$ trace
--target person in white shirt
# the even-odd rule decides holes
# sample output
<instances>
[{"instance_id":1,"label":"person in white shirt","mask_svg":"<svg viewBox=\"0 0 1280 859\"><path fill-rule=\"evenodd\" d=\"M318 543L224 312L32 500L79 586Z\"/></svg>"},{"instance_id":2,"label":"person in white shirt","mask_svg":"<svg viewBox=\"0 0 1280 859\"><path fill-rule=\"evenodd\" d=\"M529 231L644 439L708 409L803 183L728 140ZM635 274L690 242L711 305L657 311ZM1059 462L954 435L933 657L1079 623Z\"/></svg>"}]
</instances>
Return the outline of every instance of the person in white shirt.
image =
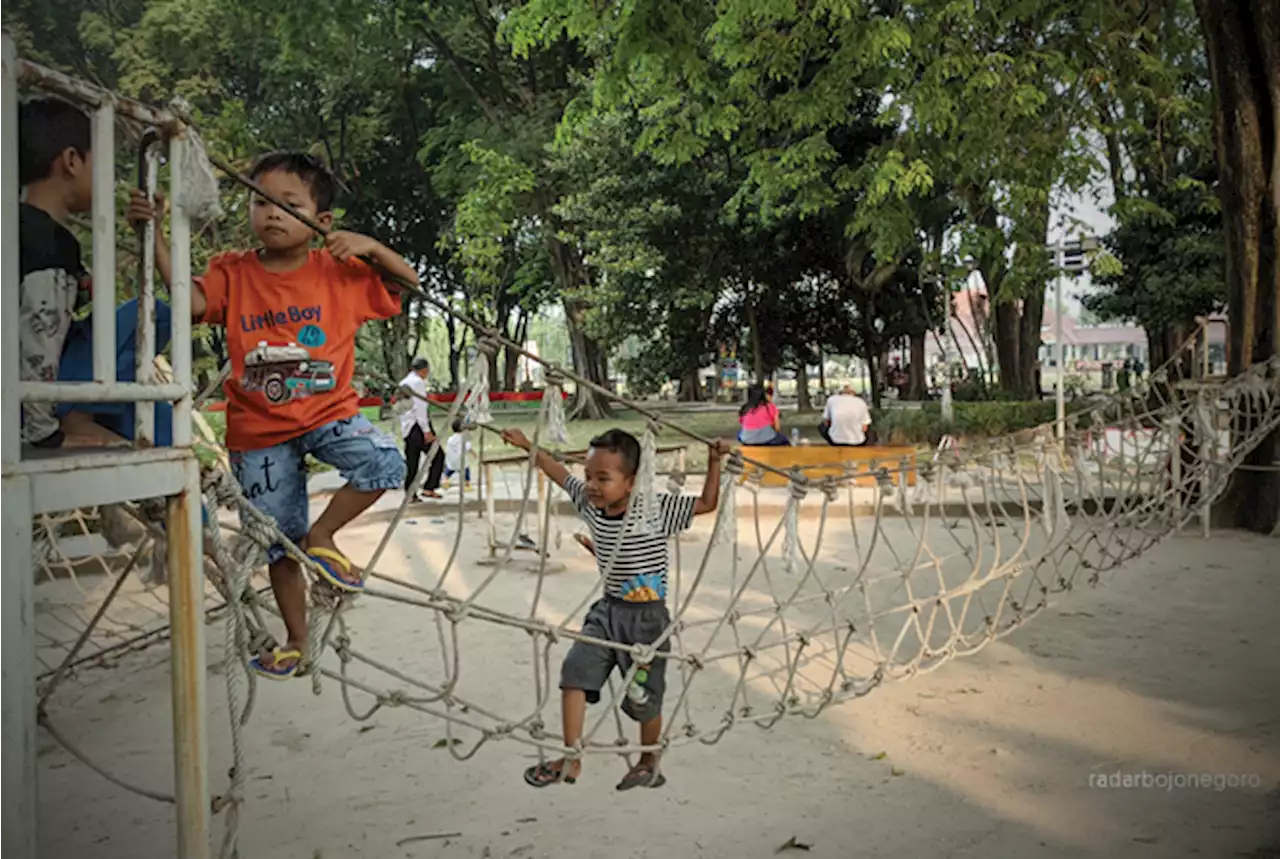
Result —
<instances>
[{"instance_id":1,"label":"person in white shirt","mask_svg":"<svg viewBox=\"0 0 1280 859\"><path fill-rule=\"evenodd\" d=\"M453 434L448 438L445 447L445 467L444 474L447 486L450 479L456 474L460 472L464 473L465 486L469 489L471 481L471 470L464 460L475 457L471 445L462 432L463 421L456 418L452 425Z\"/></svg>"},{"instance_id":2,"label":"person in white shirt","mask_svg":"<svg viewBox=\"0 0 1280 859\"><path fill-rule=\"evenodd\" d=\"M407 492L416 480L422 455L429 451L436 438L429 416L427 399L428 391L427 381L430 371L430 364L424 357L413 358L410 371L398 386L398 392L407 402L400 415L402 437L405 442L405 458L406 464L405 491ZM417 496L417 500L436 499L441 497L438 491L445 462L444 451L438 448L428 464L427 478Z\"/></svg>"},{"instance_id":3,"label":"person in white shirt","mask_svg":"<svg viewBox=\"0 0 1280 859\"><path fill-rule=\"evenodd\" d=\"M855 394L851 385L845 385L840 392L828 398L819 431L828 444L835 446L861 446L867 443L867 429L871 423L870 411L865 401Z\"/></svg>"}]
</instances>

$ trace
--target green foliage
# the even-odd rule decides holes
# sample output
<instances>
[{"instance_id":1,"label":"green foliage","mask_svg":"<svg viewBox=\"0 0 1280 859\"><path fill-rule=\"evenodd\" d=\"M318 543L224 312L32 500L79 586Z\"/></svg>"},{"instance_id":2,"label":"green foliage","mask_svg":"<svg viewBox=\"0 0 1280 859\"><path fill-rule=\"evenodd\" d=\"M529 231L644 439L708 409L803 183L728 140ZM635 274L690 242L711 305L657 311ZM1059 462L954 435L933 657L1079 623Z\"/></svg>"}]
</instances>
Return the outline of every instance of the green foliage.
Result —
<instances>
[{"instance_id":1,"label":"green foliage","mask_svg":"<svg viewBox=\"0 0 1280 859\"><path fill-rule=\"evenodd\" d=\"M651 0L497 0L489 3L334 0L272 5L256 0L14 0L5 17L24 54L152 101L185 96L210 147L242 167L266 148L303 148L326 159L342 183L343 225L374 234L406 254L429 290L517 340L555 324L578 370L603 383L611 352L635 384L654 386L665 377L692 382L722 344L759 357L762 371L813 363L820 352L878 358L886 348L945 326L946 286L979 271L995 304L992 329L1006 397L1027 396L1046 283L1056 272L1044 245L1056 203L1107 174L1115 188L1117 229L1092 263L1105 292L1088 306L1103 317L1135 318L1158 335L1221 303L1221 231L1210 137L1209 84L1192 0L1162 3L919 0L907 5L876 0L722 0L714 4ZM411 355L429 352L455 369L470 334L410 297L400 318L368 325L359 339L361 363L397 378ZM215 251L252 244L244 195L228 186L227 214L197 245L197 268ZM223 350L217 333L209 332L209 354ZM559 303L554 319L535 317Z\"/></svg>"},{"instance_id":2,"label":"green foliage","mask_svg":"<svg viewBox=\"0 0 1280 859\"><path fill-rule=\"evenodd\" d=\"M1006 402L956 402L953 407L954 421L950 424L944 422L938 405L930 402L918 409L877 409L872 412L872 426L880 443L936 445L945 434L960 438L986 438L1002 436L1051 423L1055 418L1055 406L1053 402L1031 401L1010 401Z\"/></svg>"}]
</instances>

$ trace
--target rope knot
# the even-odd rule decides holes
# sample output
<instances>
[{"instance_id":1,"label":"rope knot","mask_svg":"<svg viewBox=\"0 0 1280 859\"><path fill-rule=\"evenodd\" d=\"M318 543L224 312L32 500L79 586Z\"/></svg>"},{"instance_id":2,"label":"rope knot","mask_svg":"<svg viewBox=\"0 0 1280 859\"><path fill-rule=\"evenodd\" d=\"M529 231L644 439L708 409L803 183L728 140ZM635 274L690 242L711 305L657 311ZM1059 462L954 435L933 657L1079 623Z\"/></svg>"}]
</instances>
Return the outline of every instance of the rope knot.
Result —
<instances>
[{"instance_id":1,"label":"rope knot","mask_svg":"<svg viewBox=\"0 0 1280 859\"><path fill-rule=\"evenodd\" d=\"M828 502L836 502L838 499L839 486L836 481L831 476L824 478L819 488L824 495Z\"/></svg>"},{"instance_id":2,"label":"rope knot","mask_svg":"<svg viewBox=\"0 0 1280 859\"><path fill-rule=\"evenodd\" d=\"M396 707L403 706L407 700L406 694L401 690L393 690L379 697L379 703L387 707Z\"/></svg>"},{"instance_id":3,"label":"rope knot","mask_svg":"<svg viewBox=\"0 0 1280 859\"><path fill-rule=\"evenodd\" d=\"M809 490L807 484L808 478L801 473L797 476L792 475L792 481L789 486L790 495L797 503L804 500Z\"/></svg>"},{"instance_id":4,"label":"rope knot","mask_svg":"<svg viewBox=\"0 0 1280 859\"><path fill-rule=\"evenodd\" d=\"M567 380L564 374L559 368L544 365L543 374L544 385L548 387L554 386L562 388Z\"/></svg>"},{"instance_id":5,"label":"rope knot","mask_svg":"<svg viewBox=\"0 0 1280 859\"><path fill-rule=\"evenodd\" d=\"M705 665L702 659L697 654L692 654L688 656L686 660L691 669L695 671L703 669Z\"/></svg>"},{"instance_id":6,"label":"rope knot","mask_svg":"<svg viewBox=\"0 0 1280 859\"><path fill-rule=\"evenodd\" d=\"M500 343L497 332L492 329L486 329L477 344L477 351L481 354L487 357L492 357L497 355L501 344Z\"/></svg>"},{"instance_id":7,"label":"rope knot","mask_svg":"<svg viewBox=\"0 0 1280 859\"><path fill-rule=\"evenodd\" d=\"M756 649L748 645L742 647L742 657L750 662L756 658Z\"/></svg>"},{"instance_id":8,"label":"rope knot","mask_svg":"<svg viewBox=\"0 0 1280 859\"><path fill-rule=\"evenodd\" d=\"M652 645L648 644L638 644L633 647L634 661L641 665L651 665L656 657L656 652Z\"/></svg>"},{"instance_id":9,"label":"rope knot","mask_svg":"<svg viewBox=\"0 0 1280 859\"><path fill-rule=\"evenodd\" d=\"M544 739L546 735L545 730L545 723L539 719L530 723L528 730L529 736L535 740L540 740Z\"/></svg>"},{"instance_id":10,"label":"rope knot","mask_svg":"<svg viewBox=\"0 0 1280 859\"><path fill-rule=\"evenodd\" d=\"M729 473L736 476L742 474L744 469L743 457L740 451L734 450L726 459L724 465L725 470Z\"/></svg>"}]
</instances>

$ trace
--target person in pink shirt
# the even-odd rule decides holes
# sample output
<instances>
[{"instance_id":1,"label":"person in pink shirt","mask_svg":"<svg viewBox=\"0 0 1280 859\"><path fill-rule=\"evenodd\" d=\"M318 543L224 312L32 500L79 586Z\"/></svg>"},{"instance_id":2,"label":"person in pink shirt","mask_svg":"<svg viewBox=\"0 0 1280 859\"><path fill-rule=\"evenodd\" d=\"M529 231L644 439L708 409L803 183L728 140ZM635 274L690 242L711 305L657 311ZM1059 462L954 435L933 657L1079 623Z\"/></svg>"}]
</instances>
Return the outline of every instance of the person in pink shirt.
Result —
<instances>
[{"instance_id":1,"label":"person in pink shirt","mask_svg":"<svg viewBox=\"0 0 1280 859\"><path fill-rule=\"evenodd\" d=\"M740 409L738 441L742 444L756 446L785 446L791 444L781 430L779 411L762 384L754 384L748 387L746 401Z\"/></svg>"}]
</instances>

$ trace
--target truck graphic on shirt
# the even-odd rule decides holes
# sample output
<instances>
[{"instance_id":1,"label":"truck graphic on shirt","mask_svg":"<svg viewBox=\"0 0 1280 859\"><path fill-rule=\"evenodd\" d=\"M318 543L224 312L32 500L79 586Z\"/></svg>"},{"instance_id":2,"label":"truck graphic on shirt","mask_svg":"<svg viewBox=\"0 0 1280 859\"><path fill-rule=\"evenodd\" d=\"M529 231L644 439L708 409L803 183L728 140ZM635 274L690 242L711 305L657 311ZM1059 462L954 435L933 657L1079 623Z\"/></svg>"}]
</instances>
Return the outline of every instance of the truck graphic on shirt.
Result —
<instances>
[{"instance_id":1,"label":"truck graphic on shirt","mask_svg":"<svg viewBox=\"0 0 1280 859\"><path fill-rule=\"evenodd\" d=\"M334 390L336 383L331 362L312 359L308 350L293 343L273 345L261 340L257 347L245 354L244 373L240 383L245 392L261 391L271 404L280 404L294 399Z\"/></svg>"}]
</instances>

